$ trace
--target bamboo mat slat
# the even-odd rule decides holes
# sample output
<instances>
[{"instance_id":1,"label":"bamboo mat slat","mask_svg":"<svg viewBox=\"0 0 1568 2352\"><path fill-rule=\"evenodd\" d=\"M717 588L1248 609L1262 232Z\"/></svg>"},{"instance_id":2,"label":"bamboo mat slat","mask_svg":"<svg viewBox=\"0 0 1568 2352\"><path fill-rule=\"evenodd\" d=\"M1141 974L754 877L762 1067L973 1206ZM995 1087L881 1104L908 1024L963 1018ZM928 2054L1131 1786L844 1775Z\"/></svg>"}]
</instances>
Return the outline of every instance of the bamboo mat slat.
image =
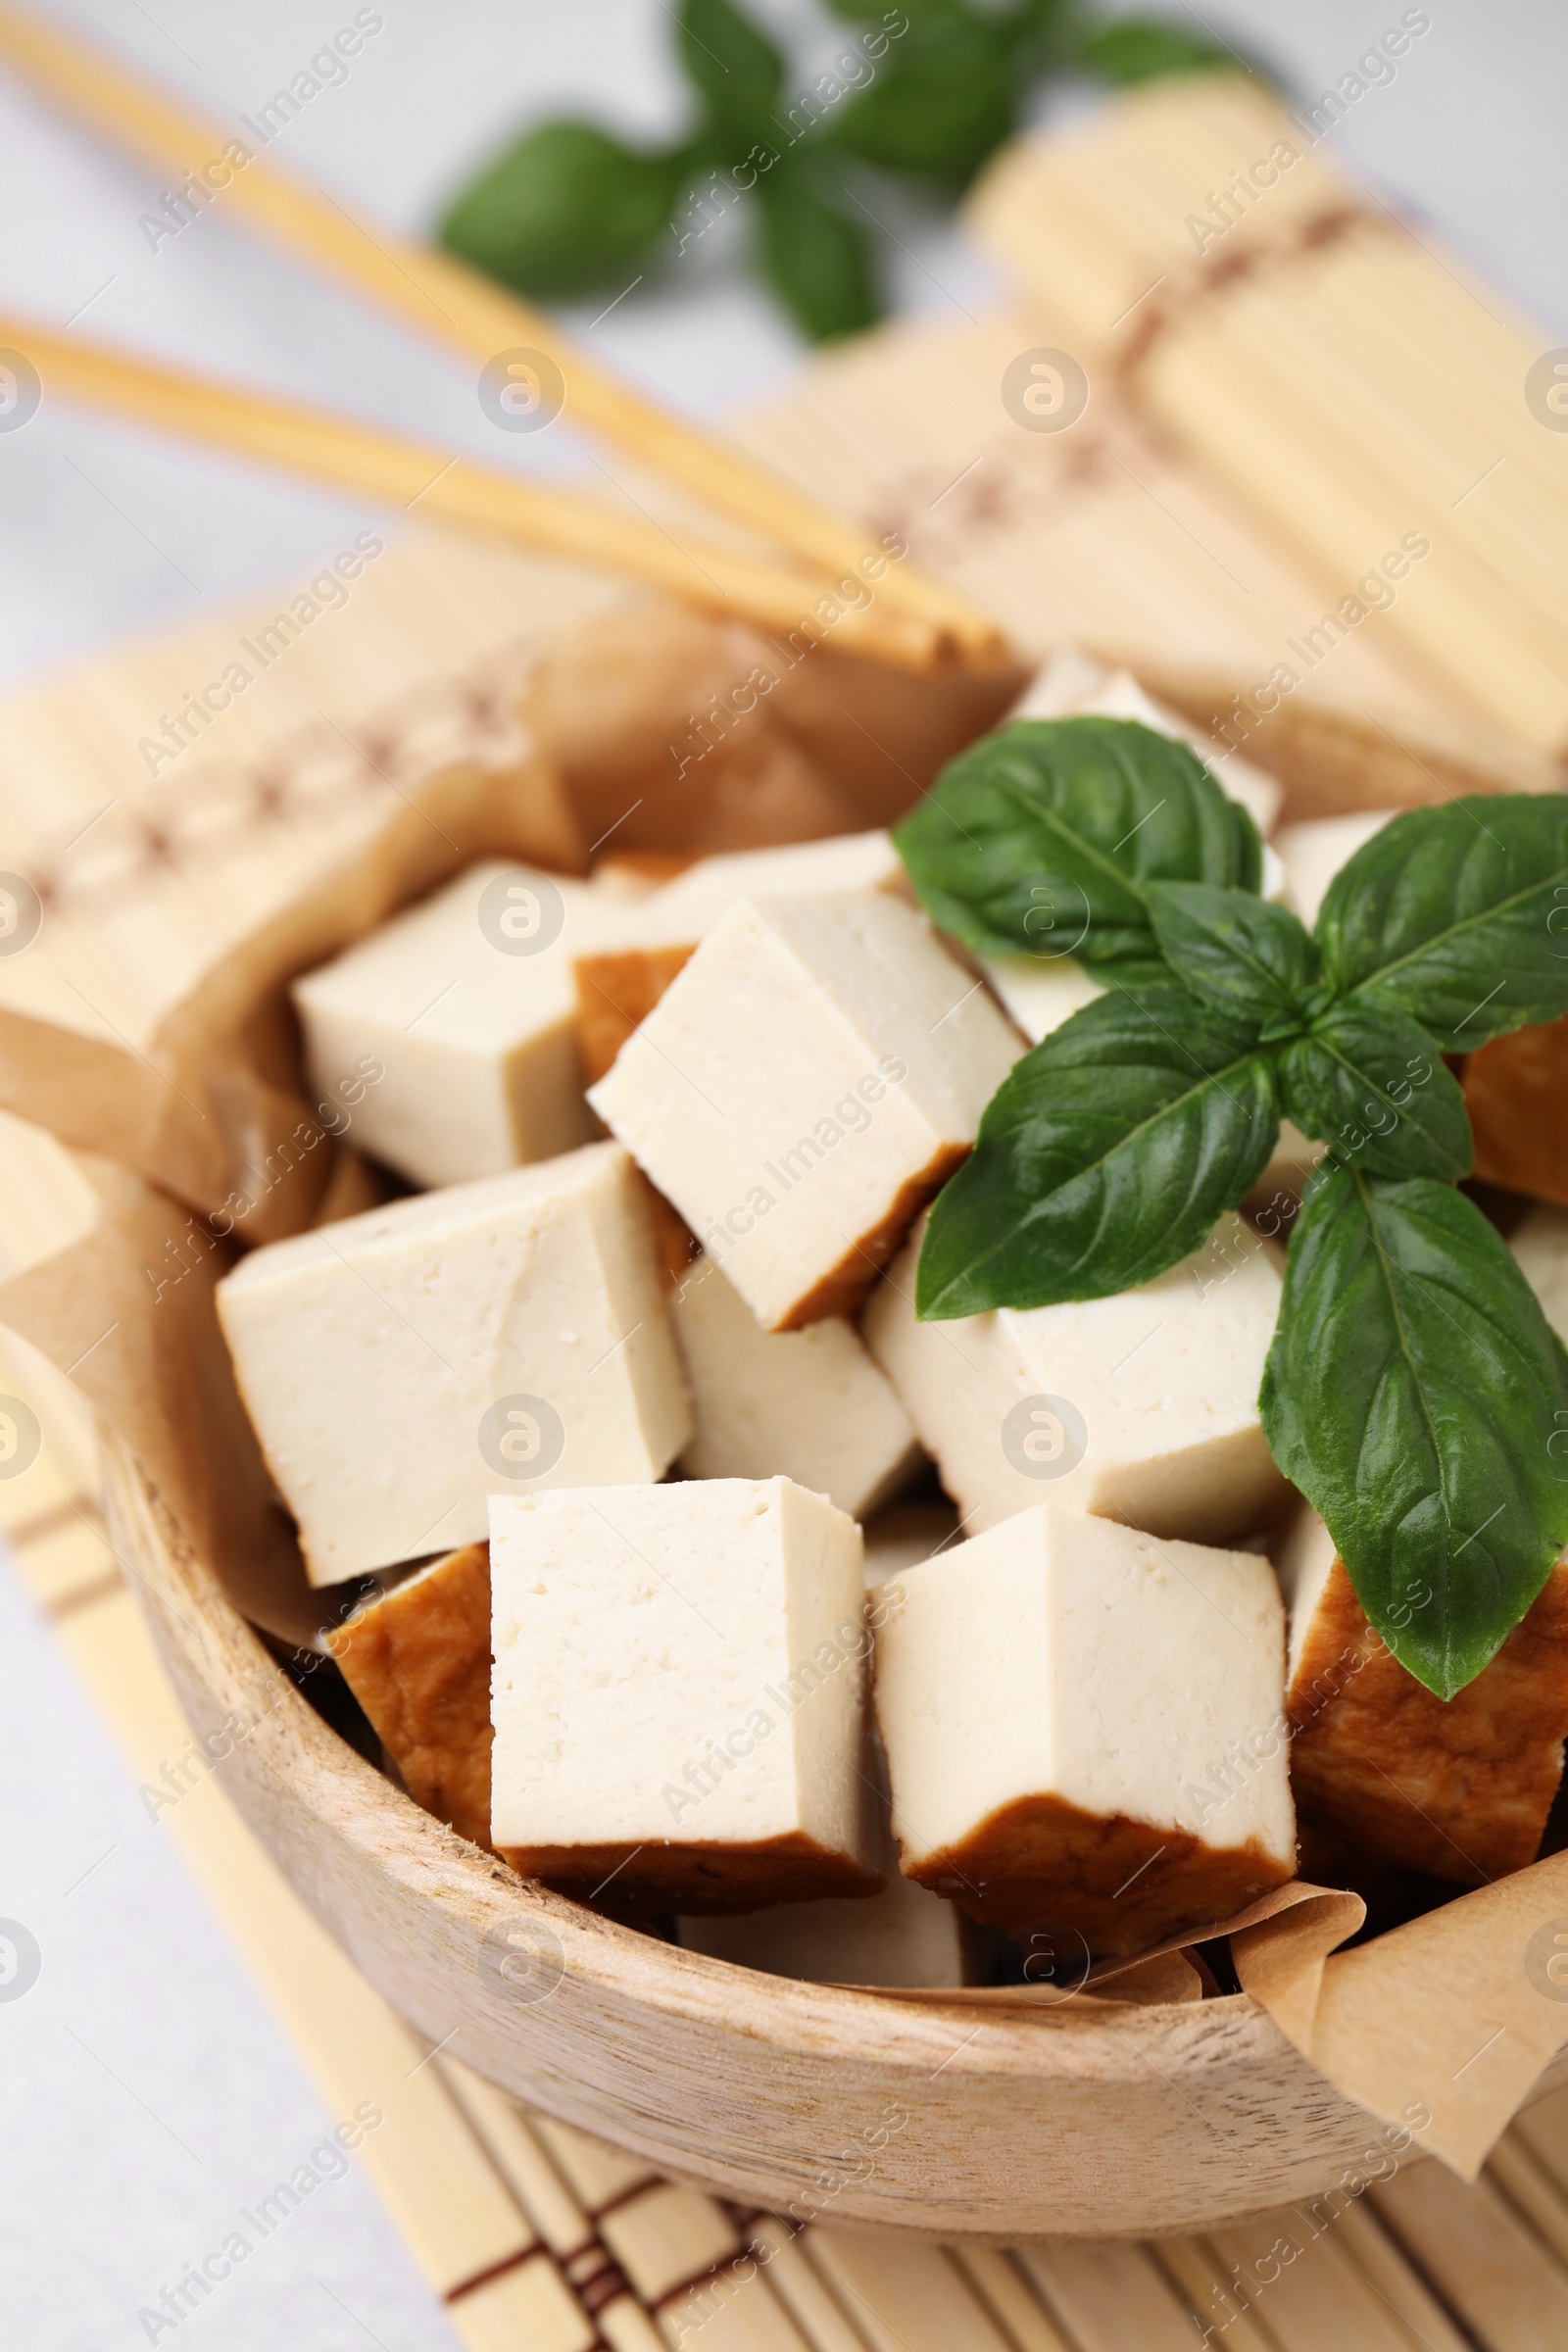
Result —
<instances>
[{"instance_id":1,"label":"bamboo mat slat","mask_svg":"<svg viewBox=\"0 0 1568 2352\"><path fill-rule=\"evenodd\" d=\"M335 2117L371 2098L385 2116L356 2156L468 2352L1186 2352L1209 2326L1228 2352L1553 2352L1568 2342L1568 2093L1555 2094L1517 2120L1474 2189L1425 2162L1318 2220L1297 2208L1204 2237L1138 2245L1047 2243L1003 2252L815 2221L737 2214L716 2196L662 2179L643 2162L518 2105L423 2040L365 1982L309 1912L232 1808L216 1770L199 1779L163 1819ZM50 1399L42 1454L23 1477L0 1485L0 1523L22 1577L140 1782L154 1783L190 1748L188 1731L99 1517L85 1425ZM36 1365L9 1339L0 1348L0 1386L25 1397ZM1258 2260L1283 2235L1301 2249L1274 2281L1256 2284Z\"/></svg>"},{"instance_id":2,"label":"bamboo mat slat","mask_svg":"<svg viewBox=\"0 0 1568 2352\"><path fill-rule=\"evenodd\" d=\"M1568 2273L1488 2178L1467 2188L1439 2165L1419 2166L1371 2191L1377 2213L1424 2272L1461 2325L1493 2352L1558 2352L1568 2337Z\"/></svg>"}]
</instances>

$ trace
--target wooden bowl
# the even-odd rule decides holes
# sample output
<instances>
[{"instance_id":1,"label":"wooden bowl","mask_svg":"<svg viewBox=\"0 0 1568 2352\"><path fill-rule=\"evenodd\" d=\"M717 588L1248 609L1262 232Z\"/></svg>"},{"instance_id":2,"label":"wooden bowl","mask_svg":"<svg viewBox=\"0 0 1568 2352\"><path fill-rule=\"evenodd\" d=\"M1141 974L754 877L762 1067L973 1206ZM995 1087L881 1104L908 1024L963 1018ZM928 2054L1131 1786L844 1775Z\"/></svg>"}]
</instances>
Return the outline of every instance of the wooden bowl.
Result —
<instances>
[{"instance_id":1,"label":"wooden bowl","mask_svg":"<svg viewBox=\"0 0 1568 2352\"><path fill-rule=\"evenodd\" d=\"M247 1730L224 1763L225 1788L306 1902L382 1994L435 2043L528 2103L747 2204L958 2236L1138 2235L1195 2230L1317 2192L1381 2132L1382 2126L1331 2088L1247 1995L1168 2007L1051 2008L1024 2016L897 1999L773 1978L667 1945L529 1884L445 1828L356 1753L319 1718L172 1526L135 1459L111 1440L104 1462L110 1522L188 1717L198 1737ZM515 1989L496 1964L510 1946L523 1961Z\"/></svg>"},{"instance_id":2,"label":"wooden bowl","mask_svg":"<svg viewBox=\"0 0 1568 2352\"><path fill-rule=\"evenodd\" d=\"M430 2039L524 2101L746 2204L851 2222L997 2237L1150 2235L1202 2230L1319 2192L1381 2134L1381 2123L1331 2087L1248 1995L1170 2006L1069 2004L1020 2015L938 2001L925 2004L774 1978L668 1946L529 1884L436 1822L348 1746L314 1711L172 1526L135 1458L111 1442L105 1472L112 1525L194 1730L234 1739L224 1780L247 1819L308 1904L384 1996ZM1393 737L1317 713L1277 749L1294 814L1414 801L1520 780L1423 745L1422 756L1390 754Z\"/></svg>"}]
</instances>

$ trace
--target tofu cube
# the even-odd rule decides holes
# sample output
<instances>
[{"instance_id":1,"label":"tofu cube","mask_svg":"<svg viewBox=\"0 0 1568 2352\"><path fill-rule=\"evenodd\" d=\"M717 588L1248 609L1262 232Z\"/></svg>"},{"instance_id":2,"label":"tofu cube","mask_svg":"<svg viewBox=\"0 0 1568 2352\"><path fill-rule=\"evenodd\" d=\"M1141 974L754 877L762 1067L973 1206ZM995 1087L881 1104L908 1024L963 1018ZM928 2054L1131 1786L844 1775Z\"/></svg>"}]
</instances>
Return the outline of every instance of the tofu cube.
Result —
<instances>
[{"instance_id":1,"label":"tofu cube","mask_svg":"<svg viewBox=\"0 0 1568 2352\"><path fill-rule=\"evenodd\" d=\"M938 1321L918 1321L913 1302L918 1235L873 1298L861 1322L867 1344L907 1409L969 1531L977 1534L1043 1499L1165 1536L1208 1544L1254 1530L1289 1494L1264 1441L1256 1397L1279 1308L1282 1279L1268 1250L1239 1218L1227 1214L1203 1249L1147 1285L1110 1298Z\"/></svg>"},{"instance_id":2,"label":"tofu cube","mask_svg":"<svg viewBox=\"0 0 1568 2352\"><path fill-rule=\"evenodd\" d=\"M826 1500L780 1477L764 1481L719 1480L622 1490L494 1495L491 1505L493 1684L492 1836L517 1870L583 1895L614 1876L617 1888L698 1912L875 1891L881 1886L872 1785L866 1778L866 1649L859 1529Z\"/></svg>"},{"instance_id":3,"label":"tofu cube","mask_svg":"<svg viewBox=\"0 0 1568 2352\"><path fill-rule=\"evenodd\" d=\"M980 958L980 966L991 989L1031 1047L1039 1044L1079 1010L1105 993L1103 987L1073 956L1016 956Z\"/></svg>"},{"instance_id":4,"label":"tofu cube","mask_svg":"<svg viewBox=\"0 0 1568 2352\"><path fill-rule=\"evenodd\" d=\"M493 860L474 866L425 902L407 910L293 986L311 1081L323 1102L350 1101L354 1143L422 1187L461 1183L555 1155L590 1141L597 1130L585 1102L575 1035L574 955L615 938L633 911L607 890ZM368 1067L383 1072L367 1085Z\"/></svg>"},{"instance_id":5,"label":"tofu cube","mask_svg":"<svg viewBox=\"0 0 1568 2352\"><path fill-rule=\"evenodd\" d=\"M736 1965L803 1982L901 1988L952 1988L984 1981L986 1954L972 1927L956 1906L900 1875L894 1862L892 1879L880 1893L859 1900L828 1899L723 1917L680 1918L677 1929L682 1946Z\"/></svg>"},{"instance_id":6,"label":"tofu cube","mask_svg":"<svg viewBox=\"0 0 1568 2352\"><path fill-rule=\"evenodd\" d=\"M1491 1041L1466 1058L1461 1084L1475 1138L1475 1175L1491 1182L1568 1206L1568 1016L1553 1021L1529 1025Z\"/></svg>"},{"instance_id":7,"label":"tofu cube","mask_svg":"<svg viewBox=\"0 0 1568 2352\"><path fill-rule=\"evenodd\" d=\"M711 1259L700 1258L670 1298L670 1311L692 1394L697 1432L681 1460L688 1477L701 1479L787 1477L861 1520L909 1481L923 1458L912 1423L851 1323L830 1317L795 1333L767 1333Z\"/></svg>"},{"instance_id":8,"label":"tofu cube","mask_svg":"<svg viewBox=\"0 0 1568 2352\"><path fill-rule=\"evenodd\" d=\"M473 1543L430 1563L358 1610L330 1640L331 1652L414 1800L474 1843L488 1846L490 1806L490 1582L487 1544Z\"/></svg>"},{"instance_id":9,"label":"tofu cube","mask_svg":"<svg viewBox=\"0 0 1568 2352\"><path fill-rule=\"evenodd\" d=\"M719 918L741 900L760 897L815 896L866 889L907 894L904 866L890 836L884 829L708 857L698 859L642 905L642 918L652 936L695 947Z\"/></svg>"},{"instance_id":10,"label":"tofu cube","mask_svg":"<svg viewBox=\"0 0 1568 2352\"><path fill-rule=\"evenodd\" d=\"M888 833L879 831L701 858L643 901L628 943L578 956L575 965L580 1052L587 1080L594 1083L610 1069L628 1036L640 1024L714 923L740 900L760 896L790 896L869 888L907 894L906 871Z\"/></svg>"},{"instance_id":11,"label":"tofu cube","mask_svg":"<svg viewBox=\"0 0 1568 2352\"><path fill-rule=\"evenodd\" d=\"M1551 1205L1533 1208L1509 1239L1510 1250L1558 1337L1568 1344L1568 1211Z\"/></svg>"},{"instance_id":12,"label":"tofu cube","mask_svg":"<svg viewBox=\"0 0 1568 2352\"><path fill-rule=\"evenodd\" d=\"M1053 1926L1082 1935L1093 1955L1129 1955L1166 1936L1215 1925L1295 1873L1295 1838L1283 1715L1284 1619L1270 1565L1257 1555L1165 1543L1074 1511L1038 1506L903 1575L879 1592L874 1706L891 1772L894 1825L906 1874L956 1900L971 1916L1018 1935Z\"/></svg>"},{"instance_id":13,"label":"tofu cube","mask_svg":"<svg viewBox=\"0 0 1568 2352\"><path fill-rule=\"evenodd\" d=\"M1064 647L1035 677L1009 718L1050 718L1096 715L1136 721L1189 745L1229 798L1246 808L1264 837L1272 831L1284 797L1280 784L1263 769L1219 747L1213 738L1149 695L1129 670L1114 670L1075 646Z\"/></svg>"},{"instance_id":14,"label":"tofu cube","mask_svg":"<svg viewBox=\"0 0 1568 2352\"><path fill-rule=\"evenodd\" d=\"M1446 1703L1429 1691L1402 1667L1367 1620L1323 1520L1304 1505L1277 1549L1279 1579L1289 1615L1287 1709L1292 1731L1292 1781L1302 1816L1371 1854L1471 1887L1524 1867L1536 1858L1560 1778L1568 1724L1568 1558L1558 1561L1537 1598L1481 1675Z\"/></svg>"},{"instance_id":15,"label":"tofu cube","mask_svg":"<svg viewBox=\"0 0 1568 2352\"><path fill-rule=\"evenodd\" d=\"M865 1581L868 1588L895 1580L905 1567L913 1566L952 1546L964 1531L956 1511L947 1500L914 1500L895 1503L875 1514L863 1528Z\"/></svg>"},{"instance_id":16,"label":"tofu cube","mask_svg":"<svg viewBox=\"0 0 1568 2352\"><path fill-rule=\"evenodd\" d=\"M1280 828L1274 845L1285 868L1285 902L1309 929L1314 927L1328 887L1343 865L1398 812L1392 809L1377 809L1293 823Z\"/></svg>"},{"instance_id":17,"label":"tofu cube","mask_svg":"<svg viewBox=\"0 0 1568 2352\"><path fill-rule=\"evenodd\" d=\"M867 892L742 902L722 917L592 1092L593 1107L639 1160L767 1329L788 1330L854 1309L923 1205L971 1148L982 1111L1018 1054L1014 1032L984 991L944 950L924 917L889 893Z\"/></svg>"},{"instance_id":18,"label":"tofu cube","mask_svg":"<svg viewBox=\"0 0 1568 2352\"><path fill-rule=\"evenodd\" d=\"M987 1980L992 1958L987 1936L952 1904L902 1875L892 1829L884 1758L875 1756L882 1868L888 1883L878 1894L858 1899L832 1898L735 1915L679 1918L676 1925L682 1946L730 1963L804 1982L909 1988L952 1988Z\"/></svg>"},{"instance_id":19,"label":"tofu cube","mask_svg":"<svg viewBox=\"0 0 1568 2352\"><path fill-rule=\"evenodd\" d=\"M252 1251L218 1287L218 1307L244 1402L278 1489L296 1519L310 1581L322 1585L486 1536L486 1494L508 1485L612 1486L658 1479L693 1434L688 1396L664 1309L645 1191L624 1152L607 1142L503 1177L415 1197Z\"/></svg>"}]
</instances>

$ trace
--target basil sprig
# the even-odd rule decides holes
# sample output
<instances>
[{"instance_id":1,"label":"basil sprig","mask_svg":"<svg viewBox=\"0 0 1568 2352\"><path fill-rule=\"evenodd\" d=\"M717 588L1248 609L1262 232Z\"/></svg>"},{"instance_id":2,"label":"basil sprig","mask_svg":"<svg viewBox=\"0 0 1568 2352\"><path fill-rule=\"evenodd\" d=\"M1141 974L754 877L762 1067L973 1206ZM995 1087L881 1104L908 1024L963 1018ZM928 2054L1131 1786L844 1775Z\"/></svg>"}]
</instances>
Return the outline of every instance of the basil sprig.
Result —
<instances>
[{"instance_id":1,"label":"basil sprig","mask_svg":"<svg viewBox=\"0 0 1568 2352\"><path fill-rule=\"evenodd\" d=\"M634 147L595 122L564 118L530 127L491 161L452 203L439 228L447 248L519 293L548 300L627 290L663 265L666 281L732 208L752 216L754 263L795 322L813 341L846 335L871 324L883 311L878 247L894 242L882 225L889 175L913 182L922 200L956 199L992 153L1017 129L1040 76L1075 73L1116 84L1238 64L1235 49L1153 20L1128 20L1099 29L1068 0L824 0L830 16L844 21L839 39L809 66L792 69L760 21L733 0L683 0L662 12L672 22L676 59L691 89L693 123L671 146Z\"/></svg>"},{"instance_id":2,"label":"basil sprig","mask_svg":"<svg viewBox=\"0 0 1568 2352\"><path fill-rule=\"evenodd\" d=\"M1552 1442L1568 1425L1568 1357L1507 1250L1456 1182L1473 1164L1463 1095L1442 1056L1568 1010L1568 795L1471 797L1394 818L1335 877L1313 932L1260 897L1256 832L1185 748L1129 721L1017 722L963 754L896 835L920 899L935 920L982 955L1076 955L1107 991L1020 1058L985 1112L974 1152L934 1204L916 1277L917 1311L935 1319L1106 1296L1146 1283L1192 1253L1258 1180L1286 1113L1323 1145L1297 1220L1259 1407L1274 1459L1321 1512L1370 1620L1413 1676L1446 1699L1480 1673L1536 1595L1568 1536L1568 1489Z\"/></svg>"}]
</instances>

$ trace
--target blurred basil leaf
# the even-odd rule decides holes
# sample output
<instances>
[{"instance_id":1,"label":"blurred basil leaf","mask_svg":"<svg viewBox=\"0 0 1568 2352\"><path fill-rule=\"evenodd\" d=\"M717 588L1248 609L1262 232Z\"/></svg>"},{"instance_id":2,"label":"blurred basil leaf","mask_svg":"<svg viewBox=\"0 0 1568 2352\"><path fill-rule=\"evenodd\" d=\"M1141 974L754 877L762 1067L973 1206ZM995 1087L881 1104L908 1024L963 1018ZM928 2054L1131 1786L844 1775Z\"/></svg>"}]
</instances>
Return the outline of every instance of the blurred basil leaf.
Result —
<instances>
[{"instance_id":1,"label":"blurred basil leaf","mask_svg":"<svg viewBox=\"0 0 1568 2352\"><path fill-rule=\"evenodd\" d=\"M1013 65L1013 46L1006 24L946 9L906 10L910 24L880 60L874 80L824 123L823 140L877 167L933 178L954 187L963 187L994 149L1009 135L1026 89Z\"/></svg>"},{"instance_id":2,"label":"blurred basil leaf","mask_svg":"<svg viewBox=\"0 0 1568 2352\"><path fill-rule=\"evenodd\" d=\"M1128 85L1163 76L1222 68L1256 70L1233 48L1155 18L1125 18L1097 29L1072 47L1071 63L1114 84Z\"/></svg>"},{"instance_id":3,"label":"blurred basil leaf","mask_svg":"<svg viewBox=\"0 0 1568 2352\"><path fill-rule=\"evenodd\" d=\"M665 227L686 158L684 150L663 154L633 151L591 123L564 120L537 126L505 150L454 204L439 226L441 242L460 258L522 294L542 298L568 298L595 290L641 262Z\"/></svg>"},{"instance_id":4,"label":"blurred basil leaf","mask_svg":"<svg viewBox=\"0 0 1568 2352\"><path fill-rule=\"evenodd\" d=\"M864 228L831 204L798 172L758 183L760 199L760 253L766 275L800 328L815 342L858 332L875 321L882 312Z\"/></svg>"},{"instance_id":5,"label":"blurred basil leaf","mask_svg":"<svg viewBox=\"0 0 1568 2352\"><path fill-rule=\"evenodd\" d=\"M783 85L784 60L775 45L728 0L685 0L679 19L678 34L682 63L704 102L710 127L726 141L753 142L776 134L775 115Z\"/></svg>"}]
</instances>

